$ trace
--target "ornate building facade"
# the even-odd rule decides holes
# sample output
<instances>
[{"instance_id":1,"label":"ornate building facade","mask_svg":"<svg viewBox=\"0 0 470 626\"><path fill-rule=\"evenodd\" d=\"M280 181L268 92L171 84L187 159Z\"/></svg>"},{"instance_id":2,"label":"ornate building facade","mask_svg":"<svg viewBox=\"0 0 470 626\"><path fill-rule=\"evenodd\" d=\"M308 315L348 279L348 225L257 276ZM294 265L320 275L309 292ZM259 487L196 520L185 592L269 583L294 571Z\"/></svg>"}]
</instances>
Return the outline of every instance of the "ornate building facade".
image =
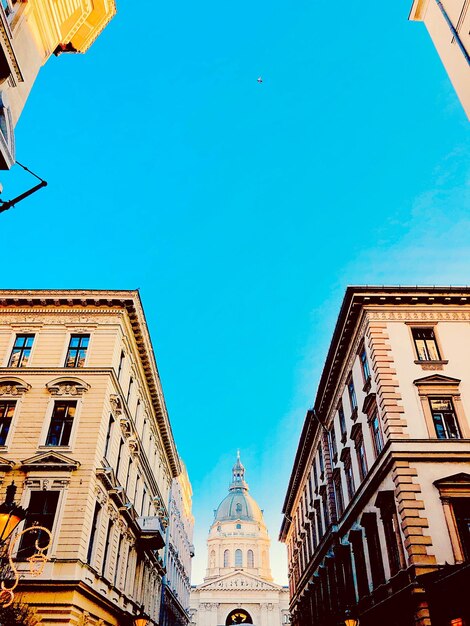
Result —
<instances>
[{"instance_id":1,"label":"ornate building facade","mask_svg":"<svg viewBox=\"0 0 470 626\"><path fill-rule=\"evenodd\" d=\"M173 479L169 505L169 525L167 531L167 540L165 548L164 563L166 572L163 578L163 586L162 605L160 626L185 626L189 623L190 615L189 609L191 585L190 581L192 560L194 556L193 534L194 526L194 518L192 512L192 489L185 466L182 462L182 471L178 477Z\"/></svg>"},{"instance_id":2,"label":"ornate building facade","mask_svg":"<svg viewBox=\"0 0 470 626\"><path fill-rule=\"evenodd\" d=\"M410 20L424 22L438 53L468 117L470 118L470 8L468 0L414 0L412 6L410 14Z\"/></svg>"},{"instance_id":3,"label":"ornate building facade","mask_svg":"<svg viewBox=\"0 0 470 626\"><path fill-rule=\"evenodd\" d=\"M208 565L204 583L193 588L191 595L192 624L199 626L212 626L237 624L241 623L262 626L279 626L288 622L288 589L273 582L270 565L270 541L262 512L255 500L251 497L245 478L245 469L238 458L232 470L232 482L227 495L216 510L214 521L209 532L208 543Z\"/></svg>"},{"instance_id":4,"label":"ornate building facade","mask_svg":"<svg viewBox=\"0 0 470 626\"><path fill-rule=\"evenodd\" d=\"M1 0L0 5L0 169L8 169L15 163L15 147L14 128L40 69L53 53L57 55L64 52L85 52L99 35L116 12L115 0L95 0L91 2L84 0Z\"/></svg>"},{"instance_id":5,"label":"ornate building facade","mask_svg":"<svg viewBox=\"0 0 470 626\"><path fill-rule=\"evenodd\" d=\"M468 357L470 349L470 288L349 287L346 292L318 388L313 409L307 412L284 504L280 539L287 544L292 621L295 626L338 626L349 610L363 626L463 626L470 623L468 592L470 579L470 372Z\"/></svg>"},{"instance_id":6,"label":"ornate building facade","mask_svg":"<svg viewBox=\"0 0 470 626\"><path fill-rule=\"evenodd\" d=\"M171 484L181 471L148 330L138 292L132 291L0 291L0 500L5 500L5 488L13 482L18 487L17 500L29 513L20 529L40 524L52 531L52 541L45 570L39 578L30 577L26 561L34 550L30 532L17 543L14 554L22 577L19 589L23 600L35 608L38 619L43 626L131 626L133 617L143 609L153 626L159 625L162 579L164 574L163 551L169 519L168 504Z\"/></svg>"}]
</instances>

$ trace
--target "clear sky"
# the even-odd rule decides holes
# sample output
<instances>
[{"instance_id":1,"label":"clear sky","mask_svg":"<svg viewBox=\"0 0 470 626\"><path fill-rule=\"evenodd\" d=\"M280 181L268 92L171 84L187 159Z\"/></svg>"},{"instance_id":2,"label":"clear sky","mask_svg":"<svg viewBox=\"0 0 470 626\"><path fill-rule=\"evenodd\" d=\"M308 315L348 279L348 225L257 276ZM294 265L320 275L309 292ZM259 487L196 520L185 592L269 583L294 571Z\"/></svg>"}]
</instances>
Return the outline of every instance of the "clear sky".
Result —
<instances>
[{"instance_id":1,"label":"clear sky","mask_svg":"<svg viewBox=\"0 0 470 626\"><path fill-rule=\"evenodd\" d=\"M49 181L49 187L0 217L4 246L4 288L140 288L153 340L175 437L193 483L197 555L194 560L194 582L201 581L206 565L205 541L214 510L226 493L236 449L240 448L252 494L264 509L273 542L273 571L278 582L287 581L284 547L276 545L281 519L280 512L303 419L313 397L346 284L468 284L470 265L469 125L423 24L407 22L411 1L320 2L316 0L219 1L164 3L155 0L117 1L119 13L87 54L53 57L42 70L17 128L17 158ZM35 182L17 168L0 176L6 200Z\"/></svg>"}]
</instances>

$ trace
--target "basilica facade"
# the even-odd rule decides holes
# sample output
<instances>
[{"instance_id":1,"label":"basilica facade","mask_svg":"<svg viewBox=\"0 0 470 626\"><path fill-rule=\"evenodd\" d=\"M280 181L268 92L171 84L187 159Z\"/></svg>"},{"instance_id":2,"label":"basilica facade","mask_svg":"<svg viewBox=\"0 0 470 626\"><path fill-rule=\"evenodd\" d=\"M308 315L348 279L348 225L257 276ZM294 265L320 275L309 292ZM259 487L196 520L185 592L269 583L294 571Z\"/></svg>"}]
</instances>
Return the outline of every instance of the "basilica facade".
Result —
<instances>
[{"instance_id":1,"label":"basilica facade","mask_svg":"<svg viewBox=\"0 0 470 626\"><path fill-rule=\"evenodd\" d=\"M232 481L229 488L229 492L217 508L208 536L208 564L204 582L192 589L190 606L192 626L225 626L233 624L253 624L257 626L278 626L289 623L288 609L289 601L288 589L273 582L270 565L270 540L261 510L256 502L251 496L245 478L245 469L238 457L232 471Z\"/></svg>"}]
</instances>

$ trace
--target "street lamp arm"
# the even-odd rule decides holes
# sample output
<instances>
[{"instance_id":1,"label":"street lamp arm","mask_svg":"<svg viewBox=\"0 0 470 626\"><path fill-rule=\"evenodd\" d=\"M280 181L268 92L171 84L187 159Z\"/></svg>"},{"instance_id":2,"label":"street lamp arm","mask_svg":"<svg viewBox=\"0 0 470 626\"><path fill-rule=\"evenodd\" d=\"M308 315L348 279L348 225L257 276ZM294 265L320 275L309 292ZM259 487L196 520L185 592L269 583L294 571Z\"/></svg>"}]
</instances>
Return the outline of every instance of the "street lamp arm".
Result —
<instances>
[{"instance_id":1,"label":"street lamp arm","mask_svg":"<svg viewBox=\"0 0 470 626\"><path fill-rule=\"evenodd\" d=\"M17 203L31 195L40 189L47 186L47 182L42 180L39 184L30 189L9 201L4 201L0 200L0 213L4 212L13 207Z\"/></svg>"}]
</instances>

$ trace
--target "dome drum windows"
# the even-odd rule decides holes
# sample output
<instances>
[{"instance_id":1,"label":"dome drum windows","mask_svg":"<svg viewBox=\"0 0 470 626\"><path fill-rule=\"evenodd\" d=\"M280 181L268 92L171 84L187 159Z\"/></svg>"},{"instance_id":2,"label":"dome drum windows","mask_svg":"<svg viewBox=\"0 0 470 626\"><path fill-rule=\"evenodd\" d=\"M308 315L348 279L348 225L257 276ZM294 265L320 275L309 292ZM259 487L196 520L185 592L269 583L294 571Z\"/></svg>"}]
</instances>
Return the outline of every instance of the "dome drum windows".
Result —
<instances>
[{"instance_id":1,"label":"dome drum windows","mask_svg":"<svg viewBox=\"0 0 470 626\"><path fill-rule=\"evenodd\" d=\"M224 567L230 567L230 555L229 550L225 550L224 553Z\"/></svg>"},{"instance_id":2,"label":"dome drum windows","mask_svg":"<svg viewBox=\"0 0 470 626\"><path fill-rule=\"evenodd\" d=\"M243 556L242 551L241 549L237 549L235 552L235 567L242 567L243 565Z\"/></svg>"},{"instance_id":3,"label":"dome drum windows","mask_svg":"<svg viewBox=\"0 0 470 626\"><path fill-rule=\"evenodd\" d=\"M247 567L252 568L254 568L254 554L253 550L249 549L247 553Z\"/></svg>"}]
</instances>

